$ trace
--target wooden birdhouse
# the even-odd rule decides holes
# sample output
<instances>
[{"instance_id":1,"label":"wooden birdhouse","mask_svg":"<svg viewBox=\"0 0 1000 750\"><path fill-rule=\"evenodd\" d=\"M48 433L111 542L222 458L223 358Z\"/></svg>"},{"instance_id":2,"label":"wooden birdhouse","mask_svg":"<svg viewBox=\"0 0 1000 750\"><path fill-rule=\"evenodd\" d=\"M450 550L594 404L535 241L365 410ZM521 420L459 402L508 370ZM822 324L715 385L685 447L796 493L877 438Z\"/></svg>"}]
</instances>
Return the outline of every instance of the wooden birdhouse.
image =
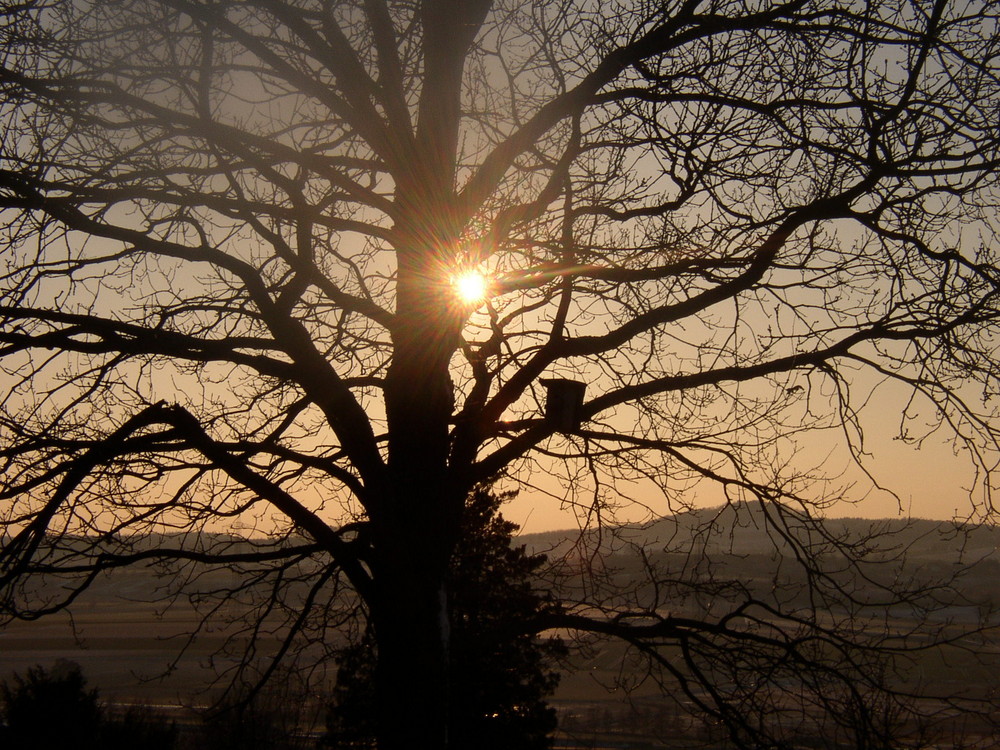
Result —
<instances>
[{"instance_id":1,"label":"wooden birdhouse","mask_svg":"<svg viewBox=\"0 0 1000 750\"><path fill-rule=\"evenodd\" d=\"M582 407L586 389L586 383L562 378L552 378L539 381L547 388L545 411L545 417L547 422L560 432L573 432L579 429L583 420Z\"/></svg>"}]
</instances>

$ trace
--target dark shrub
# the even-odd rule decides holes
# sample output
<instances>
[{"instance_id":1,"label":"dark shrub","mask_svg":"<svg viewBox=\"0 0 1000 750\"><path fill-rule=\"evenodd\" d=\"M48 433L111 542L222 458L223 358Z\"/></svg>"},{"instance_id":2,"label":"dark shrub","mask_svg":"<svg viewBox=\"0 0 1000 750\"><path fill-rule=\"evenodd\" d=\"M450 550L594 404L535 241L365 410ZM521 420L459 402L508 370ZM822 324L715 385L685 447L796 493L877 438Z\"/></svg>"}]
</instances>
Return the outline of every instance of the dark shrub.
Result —
<instances>
[{"instance_id":1,"label":"dark shrub","mask_svg":"<svg viewBox=\"0 0 1000 750\"><path fill-rule=\"evenodd\" d=\"M30 667L24 676L14 675L11 683L4 682L0 687L5 727L4 748L11 750L46 748L53 750L98 750L101 725L101 712L96 689L88 690L79 665L65 660L59 660L50 671L41 666Z\"/></svg>"}]
</instances>

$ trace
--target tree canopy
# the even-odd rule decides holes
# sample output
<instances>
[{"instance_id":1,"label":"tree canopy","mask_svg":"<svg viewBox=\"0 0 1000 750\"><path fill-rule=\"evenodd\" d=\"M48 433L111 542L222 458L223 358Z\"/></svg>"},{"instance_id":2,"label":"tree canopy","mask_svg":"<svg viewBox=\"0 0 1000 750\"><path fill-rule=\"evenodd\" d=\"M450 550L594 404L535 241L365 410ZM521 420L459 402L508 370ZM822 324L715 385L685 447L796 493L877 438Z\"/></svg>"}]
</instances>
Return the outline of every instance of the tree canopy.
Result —
<instances>
[{"instance_id":1,"label":"tree canopy","mask_svg":"<svg viewBox=\"0 0 1000 750\"><path fill-rule=\"evenodd\" d=\"M636 644L683 648L683 659L654 658L665 674L747 743L782 732L718 686L730 678L699 663L690 644L721 641L757 651L742 664L766 674L762 652L793 663L805 653L798 629L812 627L816 659L845 642L813 617L833 594L853 595L822 561L863 556L869 545L829 535L815 518L840 492L814 480L844 467L804 467L793 459L803 435L831 430L861 470L866 469L861 414L874 382L892 381L910 399L894 417L904 442L947 433L978 471L974 513L988 518L996 456L997 316L998 8L986 0L815 1L361 0L34 0L6 6L0 24L0 243L0 331L4 616L35 617L65 606L103 569L150 561L249 567L244 583L267 586L270 613L285 612L289 637L320 638L348 587L370 616L379 648L376 675L382 747L444 747L447 573L472 488L495 479L530 485L544 475L550 492L600 523L639 479L661 490L656 513L687 506L693 480L715 483L726 502L756 502L780 552L801 566L814 596L793 612L730 587L715 610L682 618L668 597L693 569L656 572L642 597L586 602L536 626L615 631ZM569 421L545 416L547 383L561 379L587 384L583 403ZM267 534L252 549L199 534L236 525ZM456 295L453 280L471 269L483 274L483 300ZM882 601L917 601L887 583Z\"/></svg>"}]
</instances>

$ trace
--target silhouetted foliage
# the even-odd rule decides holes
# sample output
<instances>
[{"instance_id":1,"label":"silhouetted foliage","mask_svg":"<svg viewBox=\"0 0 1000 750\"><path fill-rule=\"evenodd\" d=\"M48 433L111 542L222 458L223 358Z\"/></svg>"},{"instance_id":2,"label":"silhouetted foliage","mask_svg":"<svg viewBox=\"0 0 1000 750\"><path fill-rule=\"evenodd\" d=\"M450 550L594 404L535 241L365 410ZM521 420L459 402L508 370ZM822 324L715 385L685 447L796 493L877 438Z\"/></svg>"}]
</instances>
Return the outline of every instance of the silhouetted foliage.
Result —
<instances>
[{"instance_id":1,"label":"silhouetted foliage","mask_svg":"<svg viewBox=\"0 0 1000 750\"><path fill-rule=\"evenodd\" d=\"M60 659L50 670L39 665L29 668L24 675L14 675L10 683L4 682L0 688L5 728L4 747L18 750L36 748L51 748L55 750L98 750L102 719L97 689L86 689L87 682L78 664Z\"/></svg>"},{"instance_id":2,"label":"silhouetted foliage","mask_svg":"<svg viewBox=\"0 0 1000 750\"><path fill-rule=\"evenodd\" d=\"M537 573L546 561L545 555L530 555L512 538L519 526L503 518L500 508L512 493L495 493L481 486L471 495L463 521L463 530L449 570L450 680L453 696L449 736L456 747L473 747L488 750L541 750L548 747L557 722L555 710L544 702L560 681L555 663L566 655L565 645L558 639L539 640L533 634L533 623L540 613L559 609L550 595L537 591ZM338 657L337 683L327 721L328 731L323 744L335 748L374 747L376 737L374 675L376 643L369 629L361 642L346 649Z\"/></svg>"},{"instance_id":3,"label":"silhouetted foliage","mask_svg":"<svg viewBox=\"0 0 1000 750\"><path fill-rule=\"evenodd\" d=\"M105 708L100 735L100 750L173 750L178 744L180 733L176 723L165 718L152 708L138 704L127 706L120 710L112 711Z\"/></svg>"},{"instance_id":4,"label":"silhouetted foliage","mask_svg":"<svg viewBox=\"0 0 1000 750\"><path fill-rule=\"evenodd\" d=\"M309 734L314 729L314 716L310 716L307 696L303 694L301 681L292 674L283 672L273 676L265 685L245 683L231 686L209 707L201 712L201 726L196 734L198 750L314 750L317 741Z\"/></svg>"},{"instance_id":5,"label":"silhouetted foliage","mask_svg":"<svg viewBox=\"0 0 1000 750\"><path fill-rule=\"evenodd\" d=\"M294 708L279 703L275 704L262 700L256 700L249 703L215 709L205 719L199 735L199 745L207 750L297 750L301 748L311 747L313 743L296 736L296 725L288 718L295 713Z\"/></svg>"},{"instance_id":6,"label":"silhouetted foliage","mask_svg":"<svg viewBox=\"0 0 1000 750\"><path fill-rule=\"evenodd\" d=\"M366 630L361 641L342 650L336 657L338 669L331 703L326 716L326 731L320 746L331 748L372 748L376 746L377 728L375 678L375 643L370 631Z\"/></svg>"},{"instance_id":7,"label":"silhouetted foliage","mask_svg":"<svg viewBox=\"0 0 1000 750\"><path fill-rule=\"evenodd\" d=\"M0 731L0 748L10 750L173 750L178 737L177 727L145 706L131 706L110 715L100 703L98 689L90 689L79 665L68 660L58 660L50 670L40 665L29 668L24 675L15 674L11 681L0 684L0 703L3 722Z\"/></svg>"}]
</instances>

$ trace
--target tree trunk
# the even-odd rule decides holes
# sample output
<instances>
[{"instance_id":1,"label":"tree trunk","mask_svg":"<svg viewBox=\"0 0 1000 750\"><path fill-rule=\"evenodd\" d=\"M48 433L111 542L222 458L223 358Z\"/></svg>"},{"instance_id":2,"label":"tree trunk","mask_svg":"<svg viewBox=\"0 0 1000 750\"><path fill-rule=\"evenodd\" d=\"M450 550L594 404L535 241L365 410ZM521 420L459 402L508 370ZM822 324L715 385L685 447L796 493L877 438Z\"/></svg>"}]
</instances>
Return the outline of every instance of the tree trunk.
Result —
<instances>
[{"instance_id":1,"label":"tree trunk","mask_svg":"<svg viewBox=\"0 0 1000 750\"><path fill-rule=\"evenodd\" d=\"M387 491L372 511L374 599L372 613L378 655L375 673L379 750L443 750L448 747L448 624L444 582L460 521L466 491L456 485L449 462L450 422L454 409L454 392L449 370L462 320L451 300L447 261L456 238L445 229L438 229L440 236L429 236L418 220L400 222L399 235L411 238L398 253L397 316L401 323L393 333L395 352L385 377L388 471Z\"/></svg>"},{"instance_id":2,"label":"tree trunk","mask_svg":"<svg viewBox=\"0 0 1000 750\"><path fill-rule=\"evenodd\" d=\"M377 649L376 675L377 737L379 750L443 750L448 747L448 619L442 576L427 569L417 560L396 570L391 565L381 570L378 605L373 611Z\"/></svg>"}]
</instances>

